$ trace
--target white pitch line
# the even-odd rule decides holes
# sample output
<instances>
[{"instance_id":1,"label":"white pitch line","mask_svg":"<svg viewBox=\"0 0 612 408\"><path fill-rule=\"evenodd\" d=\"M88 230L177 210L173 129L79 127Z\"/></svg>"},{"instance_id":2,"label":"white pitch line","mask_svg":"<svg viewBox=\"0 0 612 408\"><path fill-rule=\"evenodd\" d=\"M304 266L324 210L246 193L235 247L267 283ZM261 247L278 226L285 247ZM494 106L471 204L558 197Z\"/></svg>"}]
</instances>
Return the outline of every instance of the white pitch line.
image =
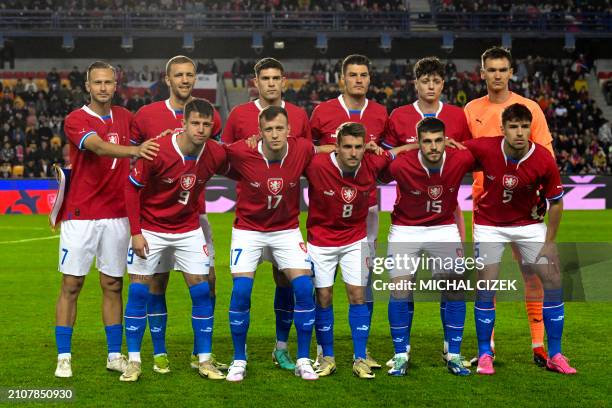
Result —
<instances>
[{"instance_id":1,"label":"white pitch line","mask_svg":"<svg viewBox=\"0 0 612 408\"><path fill-rule=\"evenodd\" d=\"M26 239L10 241L0 241L0 244L15 244L28 242L44 240L57 239L59 238L59 235L53 235L55 236L51 236L43 237Z\"/></svg>"}]
</instances>

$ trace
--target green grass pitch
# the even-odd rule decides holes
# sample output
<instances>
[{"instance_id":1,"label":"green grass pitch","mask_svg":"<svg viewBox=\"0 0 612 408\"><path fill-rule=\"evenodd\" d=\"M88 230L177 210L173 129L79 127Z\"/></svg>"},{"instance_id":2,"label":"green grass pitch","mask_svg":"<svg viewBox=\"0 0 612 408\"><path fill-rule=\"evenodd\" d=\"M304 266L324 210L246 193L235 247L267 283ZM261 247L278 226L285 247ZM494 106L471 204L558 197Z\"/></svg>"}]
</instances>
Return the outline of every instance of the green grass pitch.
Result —
<instances>
[{"instance_id":1,"label":"green grass pitch","mask_svg":"<svg viewBox=\"0 0 612 408\"><path fill-rule=\"evenodd\" d=\"M58 255L58 239L49 230L44 216L0 216L0 242L1 260L0 284L2 311L0 388L71 388L75 395L74 403L80 406L122 406L126 405L234 407L255 406L371 406L544 406L610 406L610 376L607 348L612 304L605 302L567 302L564 350L580 373L567 377L545 371L531 363L530 340L524 304L520 302L499 302L496 329L497 375L489 377L475 375L460 379L447 373L440 358L442 337L438 303L432 302L417 303L412 333L412 356L409 374L402 378L388 377L382 369L372 381L356 379L351 373L352 347L347 319L347 304L342 282L337 282L335 302L337 374L314 382L306 382L272 366L271 353L274 342L273 281L269 265L262 266L258 272L253 293L251 326L248 339L249 364L247 377L242 384L204 380L188 367L193 338L190 321L190 298L182 277L173 271L168 291L169 319L167 337L172 373L165 375L153 374L150 335L146 330L143 353L143 375L138 383L119 383L118 374L105 371L106 343L101 317L101 299L97 273L89 274L78 304L78 316L73 339L73 378L61 380L53 376L56 357L54 338L55 305L61 277L56 270ZM233 355L227 317L231 285L228 263L230 235L233 214L210 214L217 252L217 308L213 351L221 361L229 361ZM559 234L559 241L611 242L612 211L566 211ZM388 331L386 303L377 301L368 349L383 364L392 354L392 345ZM463 354L475 355L476 346L472 304L468 304ZM380 240L384 241L390 222L388 214L381 214ZM295 333L293 328L289 347L294 355L296 348Z\"/></svg>"}]
</instances>

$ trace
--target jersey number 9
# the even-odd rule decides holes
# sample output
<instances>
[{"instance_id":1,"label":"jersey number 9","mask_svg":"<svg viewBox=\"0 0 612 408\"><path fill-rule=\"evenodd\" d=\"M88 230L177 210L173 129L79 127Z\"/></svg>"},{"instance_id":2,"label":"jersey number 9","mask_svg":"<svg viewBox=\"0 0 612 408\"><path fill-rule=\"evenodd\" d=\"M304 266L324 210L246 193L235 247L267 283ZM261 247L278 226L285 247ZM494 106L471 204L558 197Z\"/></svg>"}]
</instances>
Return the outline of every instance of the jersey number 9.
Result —
<instances>
[{"instance_id":1,"label":"jersey number 9","mask_svg":"<svg viewBox=\"0 0 612 408\"><path fill-rule=\"evenodd\" d=\"M186 190L184 190L179 193L179 197L178 202L184 205L187 205L190 195L190 191Z\"/></svg>"}]
</instances>

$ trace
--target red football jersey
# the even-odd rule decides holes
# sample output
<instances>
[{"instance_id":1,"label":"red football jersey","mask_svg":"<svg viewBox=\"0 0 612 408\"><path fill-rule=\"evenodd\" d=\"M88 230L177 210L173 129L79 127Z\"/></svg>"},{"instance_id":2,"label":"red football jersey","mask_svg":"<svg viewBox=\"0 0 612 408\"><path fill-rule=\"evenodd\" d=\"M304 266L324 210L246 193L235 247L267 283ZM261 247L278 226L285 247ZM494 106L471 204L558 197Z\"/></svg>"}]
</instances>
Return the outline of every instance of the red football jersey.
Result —
<instances>
[{"instance_id":1,"label":"red football jersey","mask_svg":"<svg viewBox=\"0 0 612 408\"><path fill-rule=\"evenodd\" d=\"M391 217L393 225L408 226L432 226L454 224L454 212L457 206L457 197L463 176L474 167L475 160L469 150L458 150L449 148L445 150L442 166L439 170L433 171L425 167L420 150L414 150L402 153L391 163L382 178L385 183L395 179L397 183L397 197Z\"/></svg>"},{"instance_id":2,"label":"red football jersey","mask_svg":"<svg viewBox=\"0 0 612 408\"><path fill-rule=\"evenodd\" d=\"M441 120L445 125L445 135L459 142L471 139L471 136L465 115L462 109L456 106L445 104L439 101L439 110L433 115L423 115L416 101L413 104L402 106L393 110L389 117L382 144L387 148L391 148L406 144L417 142L417 135L416 126L424 117L435 117Z\"/></svg>"},{"instance_id":3,"label":"red football jersey","mask_svg":"<svg viewBox=\"0 0 612 408\"><path fill-rule=\"evenodd\" d=\"M237 106L229 113L221 139L223 143L230 144L259 134L259 127L258 116L262 109L259 99L246 103ZM287 110L290 128L290 136L311 139L311 133L310 126L306 112L296 105L282 101L281 106Z\"/></svg>"},{"instance_id":4,"label":"red football jersey","mask_svg":"<svg viewBox=\"0 0 612 408\"><path fill-rule=\"evenodd\" d=\"M92 152L85 149L84 142L87 137L96 134L103 140L110 143L124 145L129 145L130 128L132 120L132 114L122 107L112 106L110 115L101 117L86 106L71 112L65 119L64 130L70 145L70 160L72 168L70 185L63 209L62 220L78 219L85 220L115 218L121 218L126 216L124 195L123 189L117 187L122 185L129 172L129 158L116 158L99 156Z\"/></svg>"},{"instance_id":5,"label":"red football jersey","mask_svg":"<svg viewBox=\"0 0 612 408\"><path fill-rule=\"evenodd\" d=\"M393 155L389 152L385 152L381 155L366 153L358 169L353 173L347 174L342 171L338 165L335 152L328 154L320 154L315 156L305 171L309 182L308 192L309 198L308 218L307 222L308 242L314 245L323 247L348 245L365 238L367 234L366 221L369 205L369 196L371 191L376 188L376 183L379 173L391 162Z\"/></svg>"},{"instance_id":6,"label":"red football jersey","mask_svg":"<svg viewBox=\"0 0 612 408\"><path fill-rule=\"evenodd\" d=\"M346 105L341 94L339 97L319 104L313 111L310 122L312 130L313 140L316 144L321 145L336 144L336 130L343 123L351 121L362 124L366 129L366 143L372 140L379 143L382 139L388 117L386 109L384 106L374 101L366 99L365 105L361 111L350 111ZM373 206L377 204L377 190L373 189L370 195L369 205Z\"/></svg>"},{"instance_id":7,"label":"red football jersey","mask_svg":"<svg viewBox=\"0 0 612 408\"><path fill-rule=\"evenodd\" d=\"M336 144L336 129L343 123L351 121L361 123L366 129L366 143L372 140L379 142L383 135L388 115L385 107L377 102L366 99L365 105L361 111L350 111L346 105L342 95L337 98L329 100L318 105L313 112L310 121L312 132L313 141L319 145Z\"/></svg>"},{"instance_id":8,"label":"red football jersey","mask_svg":"<svg viewBox=\"0 0 612 408\"><path fill-rule=\"evenodd\" d=\"M135 114L132 126L130 142L137 145L146 140L151 139L156 137L166 130L171 130L173 133L182 131L183 110L175 110L171 107L169 99L156 102L144 106ZM222 125L221 117L215 109L213 119L214 123L211 137L215 137L220 134Z\"/></svg>"},{"instance_id":9,"label":"red football jersey","mask_svg":"<svg viewBox=\"0 0 612 408\"><path fill-rule=\"evenodd\" d=\"M475 157L484 174L484 192L476 204L474 210L474 224L503 227L514 226L520 226L538 223L543 221L537 210L539 186L542 186L542 191L546 199L551 200L558 199L563 196L563 188L556 163L548 150L537 143L530 142L530 148L527 154L518 162L506 157L503 150L504 136L474 139L465 144Z\"/></svg>"},{"instance_id":10,"label":"red football jersey","mask_svg":"<svg viewBox=\"0 0 612 408\"><path fill-rule=\"evenodd\" d=\"M228 159L232 173L238 175L236 214L234 224L235 228L253 231L270 232L297 228L300 224L298 219L300 208L300 178L315 153L314 147L310 140L302 138L288 138L288 148L285 156L280 162L270 162L263 155L261 141L256 149L252 149L243 141L237 142L231 145L226 145Z\"/></svg>"},{"instance_id":11,"label":"red football jersey","mask_svg":"<svg viewBox=\"0 0 612 408\"><path fill-rule=\"evenodd\" d=\"M166 233L179 233L192 231L200 228L199 215L202 195L207 181L217 172L226 166L226 158L225 149L216 141L208 140L197 157L184 156L177 145L177 133L159 138L160 150L154 161L139 159L130 174L126 194L126 204L129 216L132 235L140 233L141 227L147 230Z\"/></svg>"}]
</instances>

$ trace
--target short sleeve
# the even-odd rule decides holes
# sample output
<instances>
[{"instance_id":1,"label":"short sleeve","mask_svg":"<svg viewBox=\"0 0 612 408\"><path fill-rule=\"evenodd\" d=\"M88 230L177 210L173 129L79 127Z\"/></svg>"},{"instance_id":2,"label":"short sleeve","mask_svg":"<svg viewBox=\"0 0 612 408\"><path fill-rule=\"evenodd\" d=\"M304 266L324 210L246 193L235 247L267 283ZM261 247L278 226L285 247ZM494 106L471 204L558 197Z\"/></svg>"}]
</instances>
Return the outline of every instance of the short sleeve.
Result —
<instances>
[{"instance_id":1,"label":"short sleeve","mask_svg":"<svg viewBox=\"0 0 612 408\"><path fill-rule=\"evenodd\" d=\"M221 139L222 143L226 144L230 144L235 141L234 128L234 123L236 119L235 111L235 107L230 113L228 117L224 128L222 134Z\"/></svg>"},{"instance_id":2,"label":"short sleeve","mask_svg":"<svg viewBox=\"0 0 612 408\"><path fill-rule=\"evenodd\" d=\"M131 123L130 130L130 143L134 145L138 145L142 143L145 138L145 133L141 130L145 127L143 121L144 120L143 115L140 110L135 114L135 115Z\"/></svg>"},{"instance_id":3,"label":"short sleeve","mask_svg":"<svg viewBox=\"0 0 612 408\"><path fill-rule=\"evenodd\" d=\"M561 198L564 194L563 187L558 169L555 160L548 156L546 162L546 173L545 178L542 183L544 193L546 200L557 200Z\"/></svg>"},{"instance_id":4,"label":"short sleeve","mask_svg":"<svg viewBox=\"0 0 612 408\"><path fill-rule=\"evenodd\" d=\"M322 139L323 135L321 128L321 122L319 110L320 105L313 110L310 120L310 124L312 140L315 144L319 144L320 140Z\"/></svg>"},{"instance_id":5,"label":"short sleeve","mask_svg":"<svg viewBox=\"0 0 612 408\"><path fill-rule=\"evenodd\" d=\"M84 143L87 138L97 133L90 125L86 120L80 118L76 115L69 115L66 119L64 125L64 130L66 135L70 142L74 144L79 150L85 150Z\"/></svg>"},{"instance_id":6,"label":"short sleeve","mask_svg":"<svg viewBox=\"0 0 612 408\"><path fill-rule=\"evenodd\" d=\"M152 161L144 159L140 159L136 161L136 162L128 177L129 182L135 186L139 188L144 188L149 180L152 172L153 163L155 160Z\"/></svg>"},{"instance_id":7,"label":"short sleeve","mask_svg":"<svg viewBox=\"0 0 612 408\"><path fill-rule=\"evenodd\" d=\"M398 140L397 133L395 127L395 117L392 112L391 116L390 116L385 125L385 129L383 133L382 144L383 148L390 149L398 146Z\"/></svg>"}]
</instances>

